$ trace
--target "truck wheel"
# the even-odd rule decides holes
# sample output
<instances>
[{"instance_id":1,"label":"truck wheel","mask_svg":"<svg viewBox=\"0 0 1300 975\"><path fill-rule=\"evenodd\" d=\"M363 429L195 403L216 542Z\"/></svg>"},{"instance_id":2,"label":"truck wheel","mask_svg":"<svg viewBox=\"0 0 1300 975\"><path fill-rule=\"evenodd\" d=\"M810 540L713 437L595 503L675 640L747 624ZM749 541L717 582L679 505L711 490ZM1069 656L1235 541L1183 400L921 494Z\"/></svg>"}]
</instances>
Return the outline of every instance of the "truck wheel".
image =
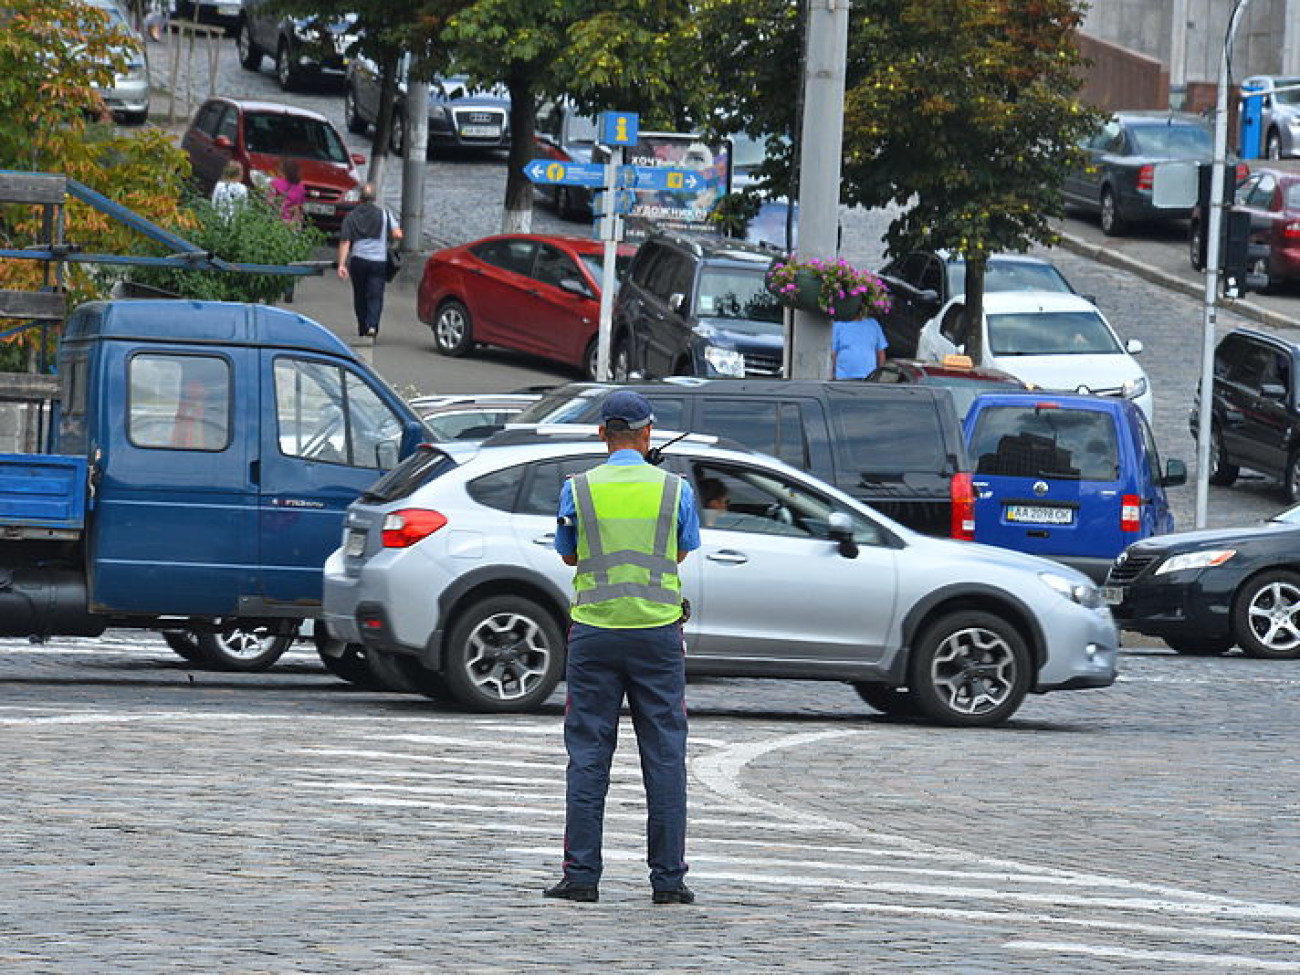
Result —
<instances>
[{"instance_id":1,"label":"truck wheel","mask_svg":"<svg viewBox=\"0 0 1300 975\"><path fill-rule=\"evenodd\" d=\"M506 596L485 599L458 613L446 647L444 677L449 693L465 708L482 712L525 711L541 705L551 694L563 673L564 645L560 629L553 617L539 604L522 597Z\"/></svg>"},{"instance_id":2,"label":"truck wheel","mask_svg":"<svg viewBox=\"0 0 1300 975\"><path fill-rule=\"evenodd\" d=\"M937 723L961 727L980 727L998 724L1016 712L1030 686L1030 654L1020 634L1005 620L989 612L970 610L950 613L927 625L914 645L907 681L921 714Z\"/></svg>"},{"instance_id":3,"label":"truck wheel","mask_svg":"<svg viewBox=\"0 0 1300 975\"><path fill-rule=\"evenodd\" d=\"M189 662L196 663L204 662L205 658L195 635L188 631L176 630L174 631L163 631L162 636L167 645L178 655Z\"/></svg>"},{"instance_id":4,"label":"truck wheel","mask_svg":"<svg viewBox=\"0 0 1300 975\"><path fill-rule=\"evenodd\" d=\"M859 681L852 684L863 701L875 710L892 717L917 717L918 710L915 698L908 689L890 686L880 683Z\"/></svg>"},{"instance_id":5,"label":"truck wheel","mask_svg":"<svg viewBox=\"0 0 1300 975\"><path fill-rule=\"evenodd\" d=\"M1233 629L1239 645L1248 656L1261 659L1294 659L1300 656L1300 575L1287 569L1262 572L1243 584L1235 597L1232 614Z\"/></svg>"},{"instance_id":6,"label":"truck wheel","mask_svg":"<svg viewBox=\"0 0 1300 975\"><path fill-rule=\"evenodd\" d=\"M1209 482L1217 486L1231 486L1237 478L1239 473L1239 467L1229 462L1221 431L1217 427L1212 431Z\"/></svg>"},{"instance_id":7,"label":"truck wheel","mask_svg":"<svg viewBox=\"0 0 1300 975\"><path fill-rule=\"evenodd\" d=\"M237 51L240 64L245 69L251 71L259 71L265 54L253 39L251 22L246 16L241 22L237 36Z\"/></svg>"},{"instance_id":8,"label":"truck wheel","mask_svg":"<svg viewBox=\"0 0 1300 975\"><path fill-rule=\"evenodd\" d=\"M453 357L465 356L473 347L472 319L468 308L458 300L449 299L438 309L435 320L432 326L437 350L441 354Z\"/></svg>"},{"instance_id":9,"label":"truck wheel","mask_svg":"<svg viewBox=\"0 0 1300 975\"><path fill-rule=\"evenodd\" d=\"M197 642L206 661L222 670L237 672L258 672L266 670L276 662L292 644L296 633L277 633L265 626L249 628L233 625L214 633L202 633L197 636Z\"/></svg>"}]
</instances>

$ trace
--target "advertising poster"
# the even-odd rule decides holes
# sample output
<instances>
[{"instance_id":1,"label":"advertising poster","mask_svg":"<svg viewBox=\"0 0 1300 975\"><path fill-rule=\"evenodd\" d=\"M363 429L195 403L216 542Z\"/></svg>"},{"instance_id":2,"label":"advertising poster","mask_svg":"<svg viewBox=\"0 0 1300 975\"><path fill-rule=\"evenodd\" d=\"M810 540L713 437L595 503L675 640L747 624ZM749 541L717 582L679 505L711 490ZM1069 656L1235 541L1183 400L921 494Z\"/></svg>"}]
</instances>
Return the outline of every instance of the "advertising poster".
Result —
<instances>
[{"instance_id":1,"label":"advertising poster","mask_svg":"<svg viewBox=\"0 0 1300 975\"><path fill-rule=\"evenodd\" d=\"M704 184L691 193L634 189L631 208L625 219L626 237L632 240L640 240L655 229L717 234L720 230L710 217L730 188L731 168L731 148L729 139L707 141L697 135L674 133L640 132L637 145L625 148L625 164L641 167L671 167L695 170L704 177Z\"/></svg>"}]
</instances>

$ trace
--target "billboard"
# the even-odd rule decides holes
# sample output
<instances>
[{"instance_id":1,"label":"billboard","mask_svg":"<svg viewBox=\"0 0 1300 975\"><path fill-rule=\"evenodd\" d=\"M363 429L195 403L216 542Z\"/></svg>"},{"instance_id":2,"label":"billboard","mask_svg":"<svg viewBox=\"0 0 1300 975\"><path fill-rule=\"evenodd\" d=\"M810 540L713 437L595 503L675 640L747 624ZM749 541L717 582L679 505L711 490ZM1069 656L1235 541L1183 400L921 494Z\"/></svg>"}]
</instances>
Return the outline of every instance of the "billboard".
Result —
<instances>
[{"instance_id":1,"label":"billboard","mask_svg":"<svg viewBox=\"0 0 1300 975\"><path fill-rule=\"evenodd\" d=\"M630 209L625 217L626 237L633 240L640 239L656 229L716 234L721 232L711 216L730 189L732 151L730 139L708 140L699 135L661 132L640 132L636 145L624 148L624 163L640 167L670 167L696 170L704 177L703 186L689 193L651 190L634 190Z\"/></svg>"}]
</instances>

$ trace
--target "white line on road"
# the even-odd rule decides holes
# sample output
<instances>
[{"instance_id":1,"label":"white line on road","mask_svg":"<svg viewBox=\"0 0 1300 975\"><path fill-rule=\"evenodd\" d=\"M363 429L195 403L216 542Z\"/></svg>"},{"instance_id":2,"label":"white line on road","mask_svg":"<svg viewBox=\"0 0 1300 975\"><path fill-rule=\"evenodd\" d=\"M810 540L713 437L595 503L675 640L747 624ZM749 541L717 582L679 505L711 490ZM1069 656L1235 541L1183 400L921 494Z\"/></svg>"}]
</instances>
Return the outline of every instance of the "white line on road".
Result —
<instances>
[{"instance_id":1,"label":"white line on road","mask_svg":"<svg viewBox=\"0 0 1300 975\"><path fill-rule=\"evenodd\" d=\"M1300 961L1280 961L1236 955L1218 955L1171 951L1130 949L1119 947L1058 942L1010 941L1003 946L1015 950L1078 955L1141 962L1153 962L1221 968L1237 971L1247 970L1300 972Z\"/></svg>"}]
</instances>

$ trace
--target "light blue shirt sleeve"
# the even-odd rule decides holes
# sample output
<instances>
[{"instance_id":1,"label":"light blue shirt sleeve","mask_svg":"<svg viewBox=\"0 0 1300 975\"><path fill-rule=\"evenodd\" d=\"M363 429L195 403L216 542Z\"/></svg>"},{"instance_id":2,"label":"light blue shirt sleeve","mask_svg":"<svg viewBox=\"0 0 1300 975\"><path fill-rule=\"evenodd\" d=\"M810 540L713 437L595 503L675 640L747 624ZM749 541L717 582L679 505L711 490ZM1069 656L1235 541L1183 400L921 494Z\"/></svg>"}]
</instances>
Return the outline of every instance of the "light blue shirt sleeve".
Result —
<instances>
[{"instance_id":1,"label":"light blue shirt sleeve","mask_svg":"<svg viewBox=\"0 0 1300 975\"><path fill-rule=\"evenodd\" d=\"M577 552L576 507L573 499L571 482L567 478L561 488L557 517L557 528L555 533L554 548L562 556L571 555ZM565 518L569 523L565 524Z\"/></svg>"},{"instance_id":2,"label":"light blue shirt sleeve","mask_svg":"<svg viewBox=\"0 0 1300 975\"><path fill-rule=\"evenodd\" d=\"M678 511L677 530L679 551L688 552L700 548L699 515L695 495L690 482L683 478Z\"/></svg>"}]
</instances>

